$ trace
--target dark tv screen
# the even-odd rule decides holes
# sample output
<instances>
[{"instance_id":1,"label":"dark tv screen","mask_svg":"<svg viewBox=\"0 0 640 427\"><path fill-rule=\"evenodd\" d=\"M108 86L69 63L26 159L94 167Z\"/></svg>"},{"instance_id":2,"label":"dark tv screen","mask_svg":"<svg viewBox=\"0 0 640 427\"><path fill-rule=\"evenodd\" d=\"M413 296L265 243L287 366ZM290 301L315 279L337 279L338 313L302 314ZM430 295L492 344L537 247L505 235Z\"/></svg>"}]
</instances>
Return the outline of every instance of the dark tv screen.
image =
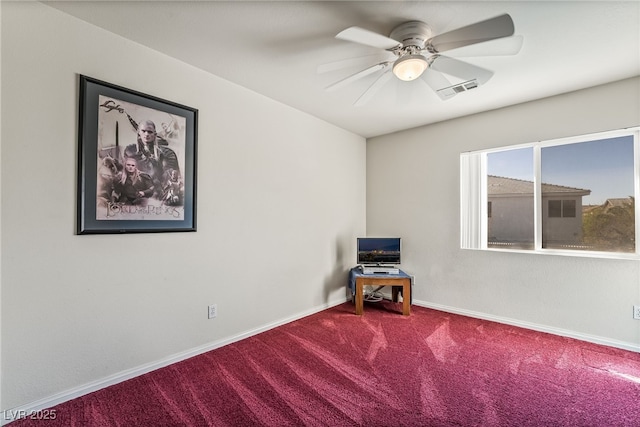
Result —
<instances>
[{"instance_id":1,"label":"dark tv screen","mask_svg":"<svg viewBox=\"0 0 640 427\"><path fill-rule=\"evenodd\" d=\"M368 264L400 264L401 260L401 238L357 238L357 263L365 265Z\"/></svg>"}]
</instances>

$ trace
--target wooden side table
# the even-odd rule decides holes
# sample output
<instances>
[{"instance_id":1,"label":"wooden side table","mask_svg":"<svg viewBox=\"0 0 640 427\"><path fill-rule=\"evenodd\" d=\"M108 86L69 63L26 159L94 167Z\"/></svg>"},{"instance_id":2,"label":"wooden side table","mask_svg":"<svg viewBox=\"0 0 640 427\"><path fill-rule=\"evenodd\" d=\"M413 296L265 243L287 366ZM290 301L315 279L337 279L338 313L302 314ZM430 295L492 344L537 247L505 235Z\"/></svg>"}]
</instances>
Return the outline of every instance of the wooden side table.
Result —
<instances>
[{"instance_id":1,"label":"wooden side table","mask_svg":"<svg viewBox=\"0 0 640 427\"><path fill-rule=\"evenodd\" d=\"M411 295L411 277L401 271L400 274L377 274L373 275L357 273L353 273L355 277L355 315L363 315L364 300L363 295L365 285L376 286L402 286L403 306L402 314L406 316L410 315ZM394 302L397 302L397 290L392 292Z\"/></svg>"}]
</instances>

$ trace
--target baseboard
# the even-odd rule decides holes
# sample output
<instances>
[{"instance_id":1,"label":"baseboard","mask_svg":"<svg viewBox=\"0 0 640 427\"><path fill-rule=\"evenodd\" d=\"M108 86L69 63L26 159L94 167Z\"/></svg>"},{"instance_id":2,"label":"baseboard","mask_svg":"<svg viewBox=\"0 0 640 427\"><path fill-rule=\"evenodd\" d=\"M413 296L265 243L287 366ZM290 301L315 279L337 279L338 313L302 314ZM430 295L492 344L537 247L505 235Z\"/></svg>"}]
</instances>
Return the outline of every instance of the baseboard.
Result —
<instances>
[{"instance_id":1,"label":"baseboard","mask_svg":"<svg viewBox=\"0 0 640 427\"><path fill-rule=\"evenodd\" d=\"M150 363L117 373L112 375L44 398L25 405L0 412L0 426L4 426L15 420L35 415L44 410L65 402L136 377L167 366L247 338L335 306L346 302L346 299L330 302L314 308L251 330L217 341L184 351Z\"/></svg>"},{"instance_id":2,"label":"baseboard","mask_svg":"<svg viewBox=\"0 0 640 427\"><path fill-rule=\"evenodd\" d=\"M579 340L640 353L640 345L633 343L615 340L603 337L584 334L573 331L561 329L505 317L495 316L484 313L447 306L413 299L413 304L418 306L466 316L524 328Z\"/></svg>"}]
</instances>

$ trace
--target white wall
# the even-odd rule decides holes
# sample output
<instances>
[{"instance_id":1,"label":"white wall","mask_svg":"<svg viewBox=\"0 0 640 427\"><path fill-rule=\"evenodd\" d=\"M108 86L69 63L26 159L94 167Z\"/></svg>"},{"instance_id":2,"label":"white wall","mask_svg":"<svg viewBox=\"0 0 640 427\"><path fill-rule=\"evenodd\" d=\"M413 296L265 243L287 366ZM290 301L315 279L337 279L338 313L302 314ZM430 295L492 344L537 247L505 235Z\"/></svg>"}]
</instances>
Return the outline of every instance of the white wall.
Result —
<instances>
[{"instance_id":1,"label":"white wall","mask_svg":"<svg viewBox=\"0 0 640 427\"><path fill-rule=\"evenodd\" d=\"M367 170L376 172L367 174L367 235L400 235L403 239L403 268L416 277L414 297L421 304L551 331L640 351L640 321L632 319L632 304L640 304L639 263L635 261L460 250L459 177L459 156L461 152L577 135L640 125L640 77L612 84L371 139L367 143ZM484 96L480 89L469 96Z\"/></svg>"},{"instance_id":2,"label":"white wall","mask_svg":"<svg viewBox=\"0 0 640 427\"><path fill-rule=\"evenodd\" d=\"M345 300L347 271L354 262L356 236L365 233L365 143L364 139L36 2L2 2L2 48L2 187L1 234L2 410L67 399L67 394L98 387L173 357L219 344ZM198 158L198 231L194 233L168 233L133 235L75 235L77 108L79 73L199 109ZM218 319L207 320L207 304L218 304Z\"/></svg>"}]
</instances>

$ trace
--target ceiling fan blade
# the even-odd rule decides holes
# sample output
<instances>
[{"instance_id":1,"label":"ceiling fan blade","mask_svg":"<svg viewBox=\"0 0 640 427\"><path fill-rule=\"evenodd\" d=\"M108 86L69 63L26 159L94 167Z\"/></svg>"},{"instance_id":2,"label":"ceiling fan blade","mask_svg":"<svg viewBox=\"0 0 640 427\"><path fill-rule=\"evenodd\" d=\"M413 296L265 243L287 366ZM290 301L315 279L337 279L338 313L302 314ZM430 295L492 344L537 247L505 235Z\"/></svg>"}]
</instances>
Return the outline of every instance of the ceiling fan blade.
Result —
<instances>
[{"instance_id":1,"label":"ceiling fan blade","mask_svg":"<svg viewBox=\"0 0 640 427\"><path fill-rule=\"evenodd\" d=\"M512 36L515 30L513 20L508 14L504 14L497 17L492 18L435 36L427 41L427 49L433 53L440 52L490 40Z\"/></svg>"},{"instance_id":2,"label":"ceiling fan blade","mask_svg":"<svg viewBox=\"0 0 640 427\"><path fill-rule=\"evenodd\" d=\"M350 27L337 34L335 38L342 40L349 41L377 48L390 50L403 45L397 41L382 35L359 27Z\"/></svg>"},{"instance_id":3,"label":"ceiling fan blade","mask_svg":"<svg viewBox=\"0 0 640 427\"><path fill-rule=\"evenodd\" d=\"M390 54L385 52L375 53L377 54L368 55L360 57L343 59L344 60L333 61L328 63L320 64L317 68L317 73L320 74L340 70L347 68L356 67L361 67L365 66L369 64L375 60L379 61L383 59L385 54Z\"/></svg>"},{"instance_id":4,"label":"ceiling fan blade","mask_svg":"<svg viewBox=\"0 0 640 427\"><path fill-rule=\"evenodd\" d=\"M493 56L505 56L518 54L522 48L524 37L520 35L516 36L507 37L481 43L465 46L447 51L447 56L458 57L470 57Z\"/></svg>"},{"instance_id":5,"label":"ceiling fan blade","mask_svg":"<svg viewBox=\"0 0 640 427\"><path fill-rule=\"evenodd\" d=\"M338 89L347 85L359 79L376 72L386 67L390 62L386 61L372 66L360 71L326 87L325 90L328 91L332 91Z\"/></svg>"},{"instance_id":6,"label":"ceiling fan blade","mask_svg":"<svg viewBox=\"0 0 640 427\"><path fill-rule=\"evenodd\" d=\"M391 70L387 70L359 97L354 104L356 106L361 106L366 104L389 80L392 76Z\"/></svg>"},{"instance_id":7,"label":"ceiling fan blade","mask_svg":"<svg viewBox=\"0 0 640 427\"><path fill-rule=\"evenodd\" d=\"M457 94L454 92L449 92L441 91L441 89L446 88L451 86L451 82L443 75L439 72L432 69L427 69L423 74L420 80L429 86L442 100L446 100L451 98Z\"/></svg>"},{"instance_id":8,"label":"ceiling fan blade","mask_svg":"<svg viewBox=\"0 0 640 427\"><path fill-rule=\"evenodd\" d=\"M493 76L493 72L484 68L456 59L441 55L437 55L429 67L435 71L439 71L464 80L476 80L479 85L485 83Z\"/></svg>"}]
</instances>

